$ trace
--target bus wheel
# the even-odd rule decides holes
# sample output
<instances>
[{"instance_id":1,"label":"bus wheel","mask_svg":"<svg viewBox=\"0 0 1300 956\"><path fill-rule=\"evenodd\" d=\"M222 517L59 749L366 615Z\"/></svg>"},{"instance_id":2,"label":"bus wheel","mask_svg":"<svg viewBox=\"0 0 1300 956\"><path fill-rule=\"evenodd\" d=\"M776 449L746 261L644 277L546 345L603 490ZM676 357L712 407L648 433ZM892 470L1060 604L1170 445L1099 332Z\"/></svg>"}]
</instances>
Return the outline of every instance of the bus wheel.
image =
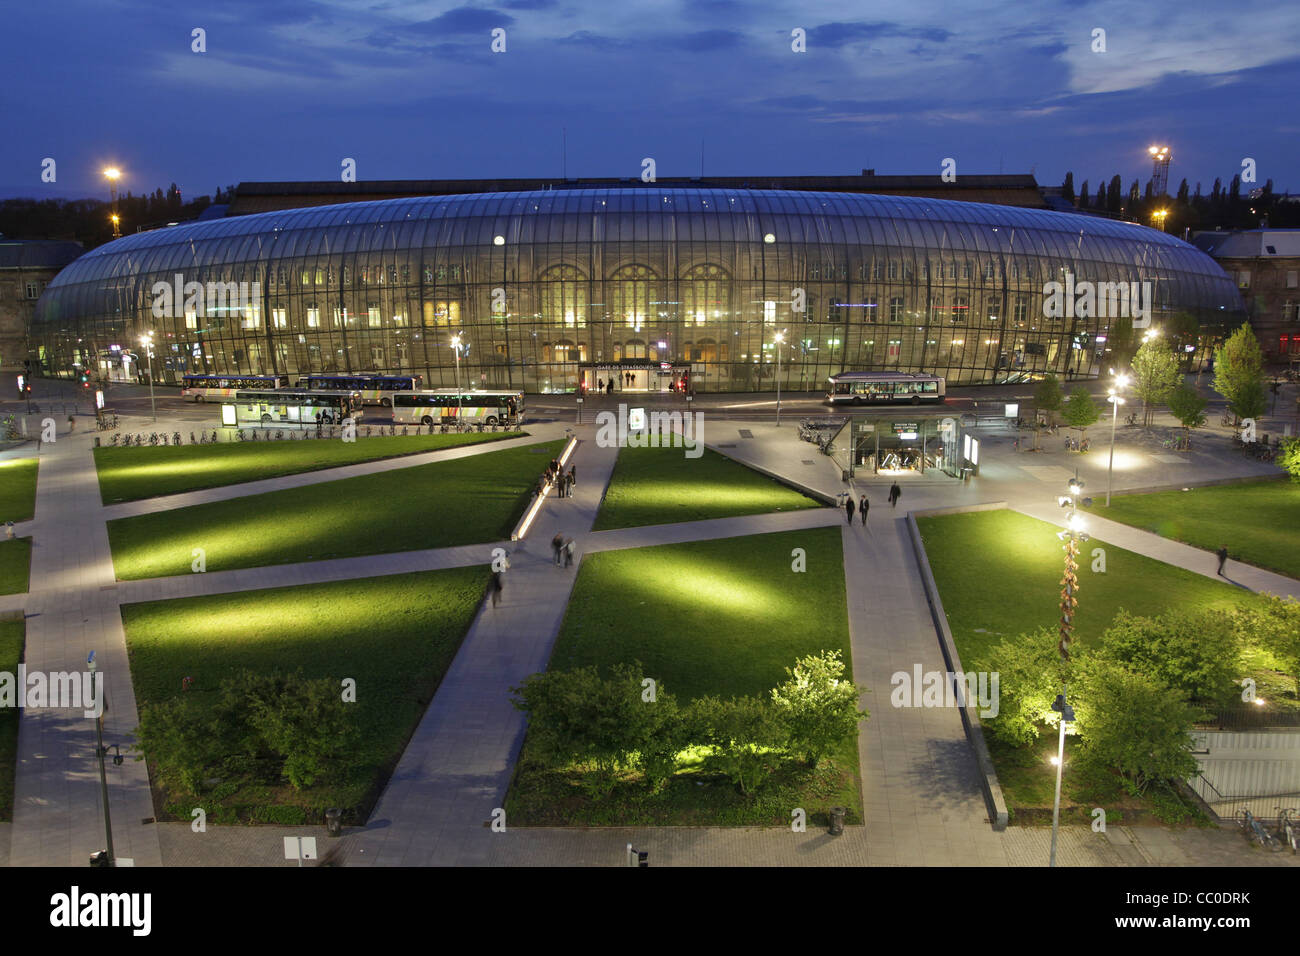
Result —
<instances>
[{"instance_id":1,"label":"bus wheel","mask_svg":"<svg viewBox=\"0 0 1300 956\"><path fill-rule=\"evenodd\" d=\"M194 401L196 404L204 402L204 397L200 394L195 396Z\"/></svg>"},{"instance_id":2,"label":"bus wheel","mask_svg":"<svg viewBox=\"0 0 1300 956\"><path fill-rule=\"evenodd\" d=\"M269 425L272 421L272 416L268 413L264 413L261 417L262 425Z\"/></svg>"},{"instance_id":3,"label":"bus wheel","mask_svg":"<svg viewBox=\"0 0 1300 956\"><path fill-rule=\"evenodd\" d=\"M427 415L422 417L421 423L426 426L434 424L432 417Z\"/></svg>"},{"instance_id":4,"label":"bus wheel","mask_svg":"<svg viewBox=\"0 0 1300 956\"><path fill-rule=\"evenodd\" d=\"M920 401L919 397L914 394L911 398L911 405L919 405Z\"/></svg>"},{"instance_id":5,"label":"bus wheel","mask_svg":"<svg viewBox=\"0 0 1300 956\"><path fill-rule=\"evenodd\" d=\"M380 403L381 407L390 408L392 405L391 399L387 398L381 398Z\"/></svg>"},{"instance_id":6,"label":"bus wheel","mask_svg":"<svg viewBox=\"0 0 1300 956\"><path fill-rule=\"evenodd\" d=\"M863 400L862 396L854 396L853 403L855 406L859 406L863 404Z\"/></svg>"},{"instance_id":7,"label":"bus wheel","mask_svg":"<svg viewBox=\"0 0 1300 956\"><path fill-rule=\"evenodd\" d=\"M487 416L485 423L490 426L494 426L498 424L498 419L494 416Z\"/></svg>"}]
</instances>

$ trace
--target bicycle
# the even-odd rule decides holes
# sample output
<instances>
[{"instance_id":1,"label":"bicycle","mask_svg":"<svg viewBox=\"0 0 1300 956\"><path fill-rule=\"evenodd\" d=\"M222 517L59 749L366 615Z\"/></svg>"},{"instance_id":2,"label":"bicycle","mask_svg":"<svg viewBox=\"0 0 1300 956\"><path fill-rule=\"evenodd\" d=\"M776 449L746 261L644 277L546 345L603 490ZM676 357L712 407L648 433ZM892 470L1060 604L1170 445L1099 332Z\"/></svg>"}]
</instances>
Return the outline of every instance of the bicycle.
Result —
<instances>
[{"instance_id":1,"label":"bicycle","mask_svg":"<svg viewBox=\"0 0 1300 956\"><path fill-rule=\"evenodd\" d=\"M1283 848L1278 841L1249 810L1242 809L1237 811L1236 815L1239 821L1239 825L1252 844L1278 851Z\"/></svg>"},{"instance_id":2,"label":"bicycle","mask_svg":"<svg viewBox=\"0 0 1300 956\"><path fill-rule=\"evenodd\" d=\"M1300 813L1296 808L1287 808L1277 807L1279 813L1276 836L1285 846L1289 846L1295 856L1300 846L1300 820L1293 819L1293 815Z\"/></svg>"}]
</instances>

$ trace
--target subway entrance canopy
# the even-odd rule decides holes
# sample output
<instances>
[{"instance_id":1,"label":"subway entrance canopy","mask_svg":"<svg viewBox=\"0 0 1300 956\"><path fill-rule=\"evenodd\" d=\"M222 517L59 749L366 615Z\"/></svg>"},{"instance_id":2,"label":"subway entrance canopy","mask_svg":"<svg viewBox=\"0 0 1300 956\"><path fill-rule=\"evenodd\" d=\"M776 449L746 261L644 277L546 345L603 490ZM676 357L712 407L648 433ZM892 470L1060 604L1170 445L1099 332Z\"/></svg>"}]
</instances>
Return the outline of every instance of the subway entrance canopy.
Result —
<instances>
[{"instance_id":1,"label":"subway entrance canopy","mask_svg":"<svg viewBox=\"0 0 1300 956\"><path fill-rule=\"evenodd\" d=\"M778 332L785 332L779 363L782 389L812 389L836 372L858 369L934 372L956 385L1022 380L1053 372L1065 378L1095 376L1106 367L1107 340L1121 330L1114 316L1048 314L1043 302L1049 282L1150 283L1151 324L1189 312L1211 333L1244 320L1237 286L1206 254L1172 236L1134 224L1053 211L910 196L653 184L397 198L276 211L193 222L124 237L86 253L61 271L39 300L28 340L50 374L109 361L112 346L154 332L160 380L175 382L186 372L305 375L310 372L419 372L429 387L455 386L458 332L462 376L489 386L543 392L573 390L602 365L627 369L647 391L684 373L694 391L770 391L776 387ZM192 286L204 294L162 295Z\"/></svg>"}]
</instances>

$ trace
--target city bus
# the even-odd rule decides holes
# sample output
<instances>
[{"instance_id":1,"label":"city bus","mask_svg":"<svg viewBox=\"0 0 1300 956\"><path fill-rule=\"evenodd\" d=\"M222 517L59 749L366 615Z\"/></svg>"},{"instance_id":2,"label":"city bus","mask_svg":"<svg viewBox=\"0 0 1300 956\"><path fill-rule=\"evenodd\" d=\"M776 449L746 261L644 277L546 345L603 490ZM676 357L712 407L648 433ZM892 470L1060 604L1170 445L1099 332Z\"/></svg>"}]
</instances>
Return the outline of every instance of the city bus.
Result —
<instances>
[{"instance_id":1,"label":"city bus","mask_svg":"<svg viewBox=\"0 0 1300 956\"><path fill-rule=\"evenodd\" d=\"M289 387L288 377L281 375L231 375L183 374L182 379L182 397L193 399L196 403L214 399L232 399L238 390L259 389L277 389Z\"/></svg>"},{"instance_id":2,"label":"city bus","mask_svg":"<svg viewBox=\"0 0 1300 956\"><path fill-rule=\"evenodd\" d=\"M299 380L298 386L312 390L341 390L360 393L363 403L391 407L394 392L420 390L422 383L422 376L414 374L390 375L378 374L356 374L312 373Z\"/></svg>"},{"instance_id":3,"label":"city bus","mask_svg":"<svg viewBox=\"0 0 1300 956\"><path fill-rule=\"evenodd\" d=\"M926 373L852 371L829 376L830 388L826 399L832 404L849 404L909 402L914 405L924 402L941 403L945 402L945 381L942 377Z\"/></svg>"},{"instance_id":4,"label":"city bus","mask_svg":"<svg viewBox=\"0 0 1300 956\"><path fill-rule=\"evenodd\" d=\"M247 426L265 426L310 427L320 424L339 424L345 419L360 420L363 415L359 395L336 390L270 389L238 390L235 395L222 403L221 420L223 425L240 427Z\"/></svg>"},{"instance_id":5,"label":"city bus","mask_svg":"<svg viewBox=\"0 0 1300 956\"><path fill-rule=\"evenodd\" d=\"M515 425L522 422L524 413L524 394L520 391L505 391L440 389L434 390L399 392L393 395L393 421L397 423L436 424L455 423L459 420L490 425Z\"/></svg>"}]
</instances>

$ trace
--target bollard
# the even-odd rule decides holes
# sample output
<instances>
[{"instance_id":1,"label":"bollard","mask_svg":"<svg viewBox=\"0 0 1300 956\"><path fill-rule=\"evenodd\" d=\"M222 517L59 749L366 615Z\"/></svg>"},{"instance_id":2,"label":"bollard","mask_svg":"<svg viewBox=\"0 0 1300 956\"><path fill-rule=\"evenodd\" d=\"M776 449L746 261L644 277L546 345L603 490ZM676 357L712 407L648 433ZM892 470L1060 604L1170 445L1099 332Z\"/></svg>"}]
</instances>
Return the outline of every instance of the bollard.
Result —
<instances>
[{"instance_id":1,"label":"bollard","mask_svg":"<svg viewBox=\"0 0 1300 956\"><path fill-rule=\"evenodd\" d=\"M830 808L830 825L829 834L835 836L843 834L845 816L847 812L847 808L840 806Z\"/></svg>"}]
</instances>

